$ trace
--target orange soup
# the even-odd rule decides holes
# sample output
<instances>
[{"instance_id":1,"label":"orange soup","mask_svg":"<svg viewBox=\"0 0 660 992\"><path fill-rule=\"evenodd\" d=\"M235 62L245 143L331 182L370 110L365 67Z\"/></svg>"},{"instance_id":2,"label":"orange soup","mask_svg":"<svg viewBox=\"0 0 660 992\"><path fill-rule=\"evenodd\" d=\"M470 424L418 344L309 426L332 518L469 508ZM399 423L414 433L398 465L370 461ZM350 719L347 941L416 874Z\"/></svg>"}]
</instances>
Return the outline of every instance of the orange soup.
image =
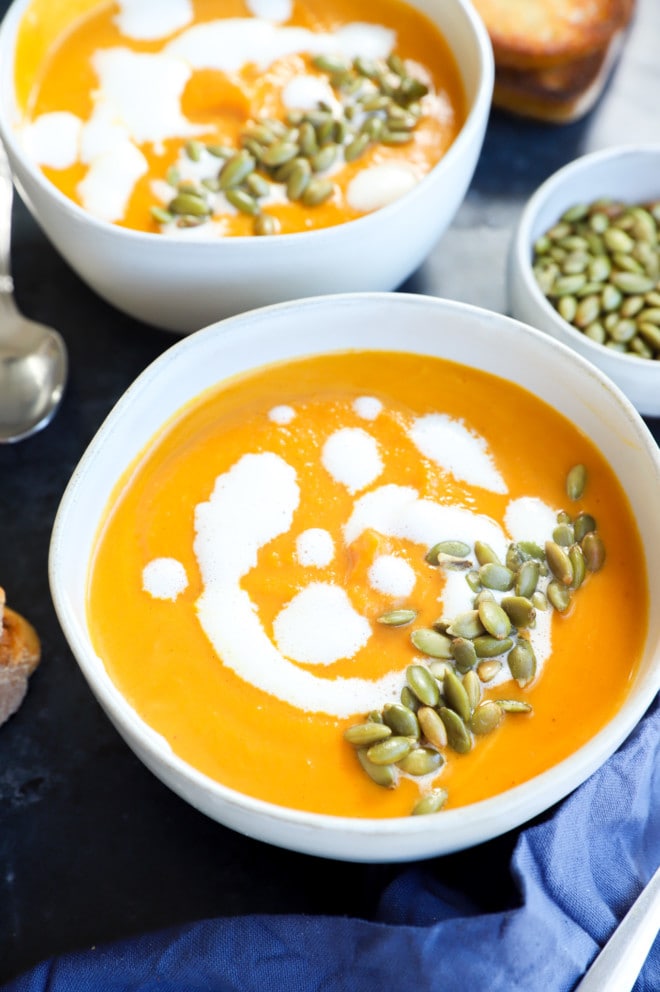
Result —
<instances>
[{"instance_id":1,"label":"orange soup","mask_svg":"<svg viewBox=\"0 0 660 992\"><path fill-rule=\"evenodd\" d=\"M111 3L34 0L23 19L17 48L16 89L24 119L20 135L29 154L61 191L100 219L143 231L196 238L295 232L335 225L365 215L402 195L427 174L450 147L466 118L466 104L459 71L445 40L429 17L401 0L299 0L173 0L165 5L126 0Z\"/></svg>"},{"instance_id":2,"label":"orange soup","mask_svg":"<svg viewBox=\"0 0 660 992\"><path fill-rule=\"evenodd\" d=\"M439 359L382 351L354 351L278 363L223 383L182 410L152 442L121 480L106 509L89 575L88 616L94 647L127 700L183 760L233 789L288 807L353 817L408 815L420 800L455 807L494 795L541 773L585 743L611 718L625 697L645 640L648 606L645 559L627 498L605 459L579 430L530 393L499 378ZM611 610L626 633L625 650L612 650Z\"/></svg>"}]
</instances>

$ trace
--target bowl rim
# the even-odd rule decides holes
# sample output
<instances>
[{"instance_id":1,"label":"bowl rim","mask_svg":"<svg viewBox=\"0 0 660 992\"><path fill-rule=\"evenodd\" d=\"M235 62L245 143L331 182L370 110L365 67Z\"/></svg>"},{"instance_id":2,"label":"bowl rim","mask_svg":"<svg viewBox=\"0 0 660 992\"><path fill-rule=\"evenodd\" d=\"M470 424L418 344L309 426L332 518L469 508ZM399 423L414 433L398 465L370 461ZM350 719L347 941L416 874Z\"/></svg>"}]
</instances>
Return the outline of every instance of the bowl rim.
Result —
<instances>
[{"instance_id":1,"label":"bowl rim","mask_svg":"<svg viewBox=\"0 0 660 992\"><path fill-rule=\"evenodd\" d=\"M67 591L58 578L67 547L65 533L75 515L77 492L116 422L126 417L136 399L180 353L196 349L200 343L221 337L228 346L241 335L244 325L267 320L271 313L313 309L319 305L335 307L370 300L435 307L439 314L446 311L489 318L518 328L518 332L536 340L541 349L557 351L605 386L637 432L639 442L660 472L660 452L646 424L625 395L603 372L564 343L514 318L465 303L419 294L392 292L358 292L311 297L268 305L218 321L177 341L145 368L121 396L88 445L73 472L63 494L52 529L48 562L49 583L56 613L71 650L92 691L119 732L138 739L143 762L159 777L159 771L142 757L144 752L156 763L230 809L257 816L259 820L339 834L345 830L356 839L369 837L387 840L404 836L428 838L423 850L386 856L378 852L378 861L414 860L457 850L455 839L468 831L469 843L457 847L472 846L521 825L562 799L589 777L626 740L646 711L660 688L660 666L654 665L601 730L564 759L524 783L477 802L443 811L440 823L436 818L403 816L380 818L338 816L286 807L239 792L205 774L174 753L167 741L135 711L111 680L94 650L87 632L80 629ZM323 856L359 861L372 859L355 850L340 854L327 853ZM284 847L282 841L271 841L259 830L252 836ZM113 473L116 480L127 465ZM167 423L172 413L158 419ZM337 351L331 346L318 353ZM292 842L292 850L304 849Z\"/></svg>"},{"instance_id":2,"label":"bowl rim","mask_svg":"<svg viewBox=\"0 0 660 992\"><path fill-rule=\"evenodd\" d=\"M161 237L151 232L139 231L99 219L62 193L56 186L48 181L41 170L26 154L17 138L15 126L10 118L9 96L0 97L0 138L45 195L49 196L78 223L104 236L116 236L127 239L135 244L174 245L176 251L183 244L194 244L199 251L217 250L218 245L262 245L275 244L281 247L300 241L300 235L317 240L339 238L346 229L354 230L354 224L365 229L408 208L412 200L424 195L429 183L435 183L461 153L464 146L469 146L476 139L489 112L494 86L495 67L492 46L484 23L469 0L452 0L470 29L479 63L474 97L462 127L451 145L433 168L407 192L390 203L360 217L327 228L271 235L266 238L255 238L252 234L227 238L188 240L184 236ZM13 0L0 24L0 67L5 48L11 56L12 72L16 37L22 17L32 0ZM468 103L466 82L462 77L465 98ZM461 65L456 58L457 69L461 72ZM0 70L0 86L4 77ZM433 16L419 7L428 17Z\"/></svg>"},{"instance_id":3,"label":"bowl rim","mask_svg":"<svg viewBox=\"0 0 660 992\"><path fill-rule=\"evenodd\" d=\"M585 154L569 162L554 172L540 184L524 206L513 236L511 256L526 292L531 299L562 336L579 344L583 354L595 356L592 360L596 365L605 358L607 362L622 363L621 367L644 374L648 372L652 376L660 371L660 364L627 353L608 349L587 337L562 318L546 298L533 275L531 256L533 245L531 231L539 213L549 199L574 177L607 162L642 156L657 157L660 174L660 141L617 145ZM660 200L660 178L658 184L658 197Z\"/></svg>"}]
</instances>

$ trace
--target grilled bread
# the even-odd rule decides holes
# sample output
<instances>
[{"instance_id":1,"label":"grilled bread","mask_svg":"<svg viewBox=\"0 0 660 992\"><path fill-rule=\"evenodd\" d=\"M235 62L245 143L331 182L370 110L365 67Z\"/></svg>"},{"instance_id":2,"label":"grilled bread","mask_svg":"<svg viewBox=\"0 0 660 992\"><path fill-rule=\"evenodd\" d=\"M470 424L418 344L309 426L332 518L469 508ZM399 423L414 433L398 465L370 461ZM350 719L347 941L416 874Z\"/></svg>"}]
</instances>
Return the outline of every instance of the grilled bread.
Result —
<instances>
[{"instance_id":1,"label":"grilled bread","mask_svg":"<svg viewBox=\"0 0 660 992\"><path fill-rule=\"evenodd\" d=\"M0 726L21 706L28 687L28 679L40 662L41 648L39 638L31 624L23 617L5 605L5 591L0 587Z\"/></svg>"}]
</instances>

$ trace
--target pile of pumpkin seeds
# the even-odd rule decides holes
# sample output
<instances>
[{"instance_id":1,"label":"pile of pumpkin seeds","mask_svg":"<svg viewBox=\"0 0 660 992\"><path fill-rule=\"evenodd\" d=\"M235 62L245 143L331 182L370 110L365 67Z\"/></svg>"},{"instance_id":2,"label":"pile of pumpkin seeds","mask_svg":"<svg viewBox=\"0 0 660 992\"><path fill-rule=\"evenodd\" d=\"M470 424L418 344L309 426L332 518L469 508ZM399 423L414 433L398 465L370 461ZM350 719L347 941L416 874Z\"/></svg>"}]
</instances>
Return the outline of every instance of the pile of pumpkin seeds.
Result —
<instances>
[{"instance_id":1,"label":"pile of pumpkin seeds","mask_svg":"<svg viewBox=\"0 0 660 992\"><path fill-rule=\"evenodd\" d=\"M483 697L484 687L508 668L511 677L523 690L537 677L536 660L529 633L536 623L536 611L552 609L565 615L588 574L596 572L605 564L605 548L594 517L582 510L574 515L563 509L557 516L555 529L543 547L532 541L510 542L503 562L488 544L478 541L471 547L462 541L444 540L430 548L424 558L429 567L462 571L474 595L473 609L451 619L441 617L430 627L413 627L418 611L401 607L381 616L378 622L394 630L408 628L411 645L422 656L407 667L399 702L384 705L344 731L344 738L355 750L361 768L377 785L394 789L402 776L431 781L447 761L447 752L469 754L480 736L494 732L507 715L533 714L529 702L503 696ZM413 816L440 811L448 797L445 789L432 788L422 792L412 811ZM578 463L566 475L566 495L571 502L581 500L587 484L587 469Z\"/></svg>"},{"instance_id":2,"label":"pile of pumpkin seeds","mask_svg":"<svg viewBox=\"0 0 660 992\"><path fill-rule=\"evenodd\" d=\"M533 269L540 288L564 320L595 342L613 350L652 360L660 360L660 200L634 205L611 199L600 199L588 204L578 204L565 211L557 223L538 239L533 248Z\"/></svg>"},{"instance_id":3,"label":"pile of pumpkin seeds","mask_svg":"<svg viewBox=\"0 0 660 992\"><path fill-rule=\"evenodd\" d=\"M216 197L221 194L237 210L253 218L253 234L260 235L279 233L279 220L263 206L274 189L283 190L287 199L311 208L325 202L335 194L336 186L330 176L331 171L344 163L356 160L375 144L404 145L410 142L423 113L420 101L428 92L426 84L409 74L402 59L394 53L385 60L368 60L359 56L351 61L337 56L319 55L312 60L314 67L327 76L336 99L333 105L320 102L314 110L291 110L284 119L264 118L248 122L240 136L238 148L192 140L184 148L190 161L210 165L209 175L197 181L181 178L180 170L174 165L168 172L166 180L174 191L166 207L154 206L150 212L158 224L193 228L211 220L216 209Z\"/></svg>"}]
</instances>

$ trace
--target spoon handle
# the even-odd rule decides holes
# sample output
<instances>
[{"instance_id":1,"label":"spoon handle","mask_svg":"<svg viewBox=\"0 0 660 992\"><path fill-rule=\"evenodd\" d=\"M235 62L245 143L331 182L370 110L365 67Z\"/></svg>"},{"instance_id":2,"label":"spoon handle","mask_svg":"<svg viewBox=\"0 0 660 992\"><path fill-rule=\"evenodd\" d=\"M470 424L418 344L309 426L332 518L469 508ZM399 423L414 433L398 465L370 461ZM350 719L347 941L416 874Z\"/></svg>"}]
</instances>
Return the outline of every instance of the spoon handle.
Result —
<instances>
[{"instance_id":1,"label":"spoon handle","mask_svg":"<svg viewBox=\"0 0 660 992\"><path fill-rule=\"evenodd\" d=\"M660 928L660 868L658 868L613 934L599 954L574 992L629 992L633 987Z\"/></svg>"},{"instance_id":2,"label":"spoon handle","mask_svg":"<svg viewBox=\"0 0 660 992\"><path fill-rule=\"evenodd\" d=\"M3 147L0 142L0 298L12 297L14 287L11 272L11 232L13 189L13 183L8 161Z\"/></svg>"}]
</instances>

